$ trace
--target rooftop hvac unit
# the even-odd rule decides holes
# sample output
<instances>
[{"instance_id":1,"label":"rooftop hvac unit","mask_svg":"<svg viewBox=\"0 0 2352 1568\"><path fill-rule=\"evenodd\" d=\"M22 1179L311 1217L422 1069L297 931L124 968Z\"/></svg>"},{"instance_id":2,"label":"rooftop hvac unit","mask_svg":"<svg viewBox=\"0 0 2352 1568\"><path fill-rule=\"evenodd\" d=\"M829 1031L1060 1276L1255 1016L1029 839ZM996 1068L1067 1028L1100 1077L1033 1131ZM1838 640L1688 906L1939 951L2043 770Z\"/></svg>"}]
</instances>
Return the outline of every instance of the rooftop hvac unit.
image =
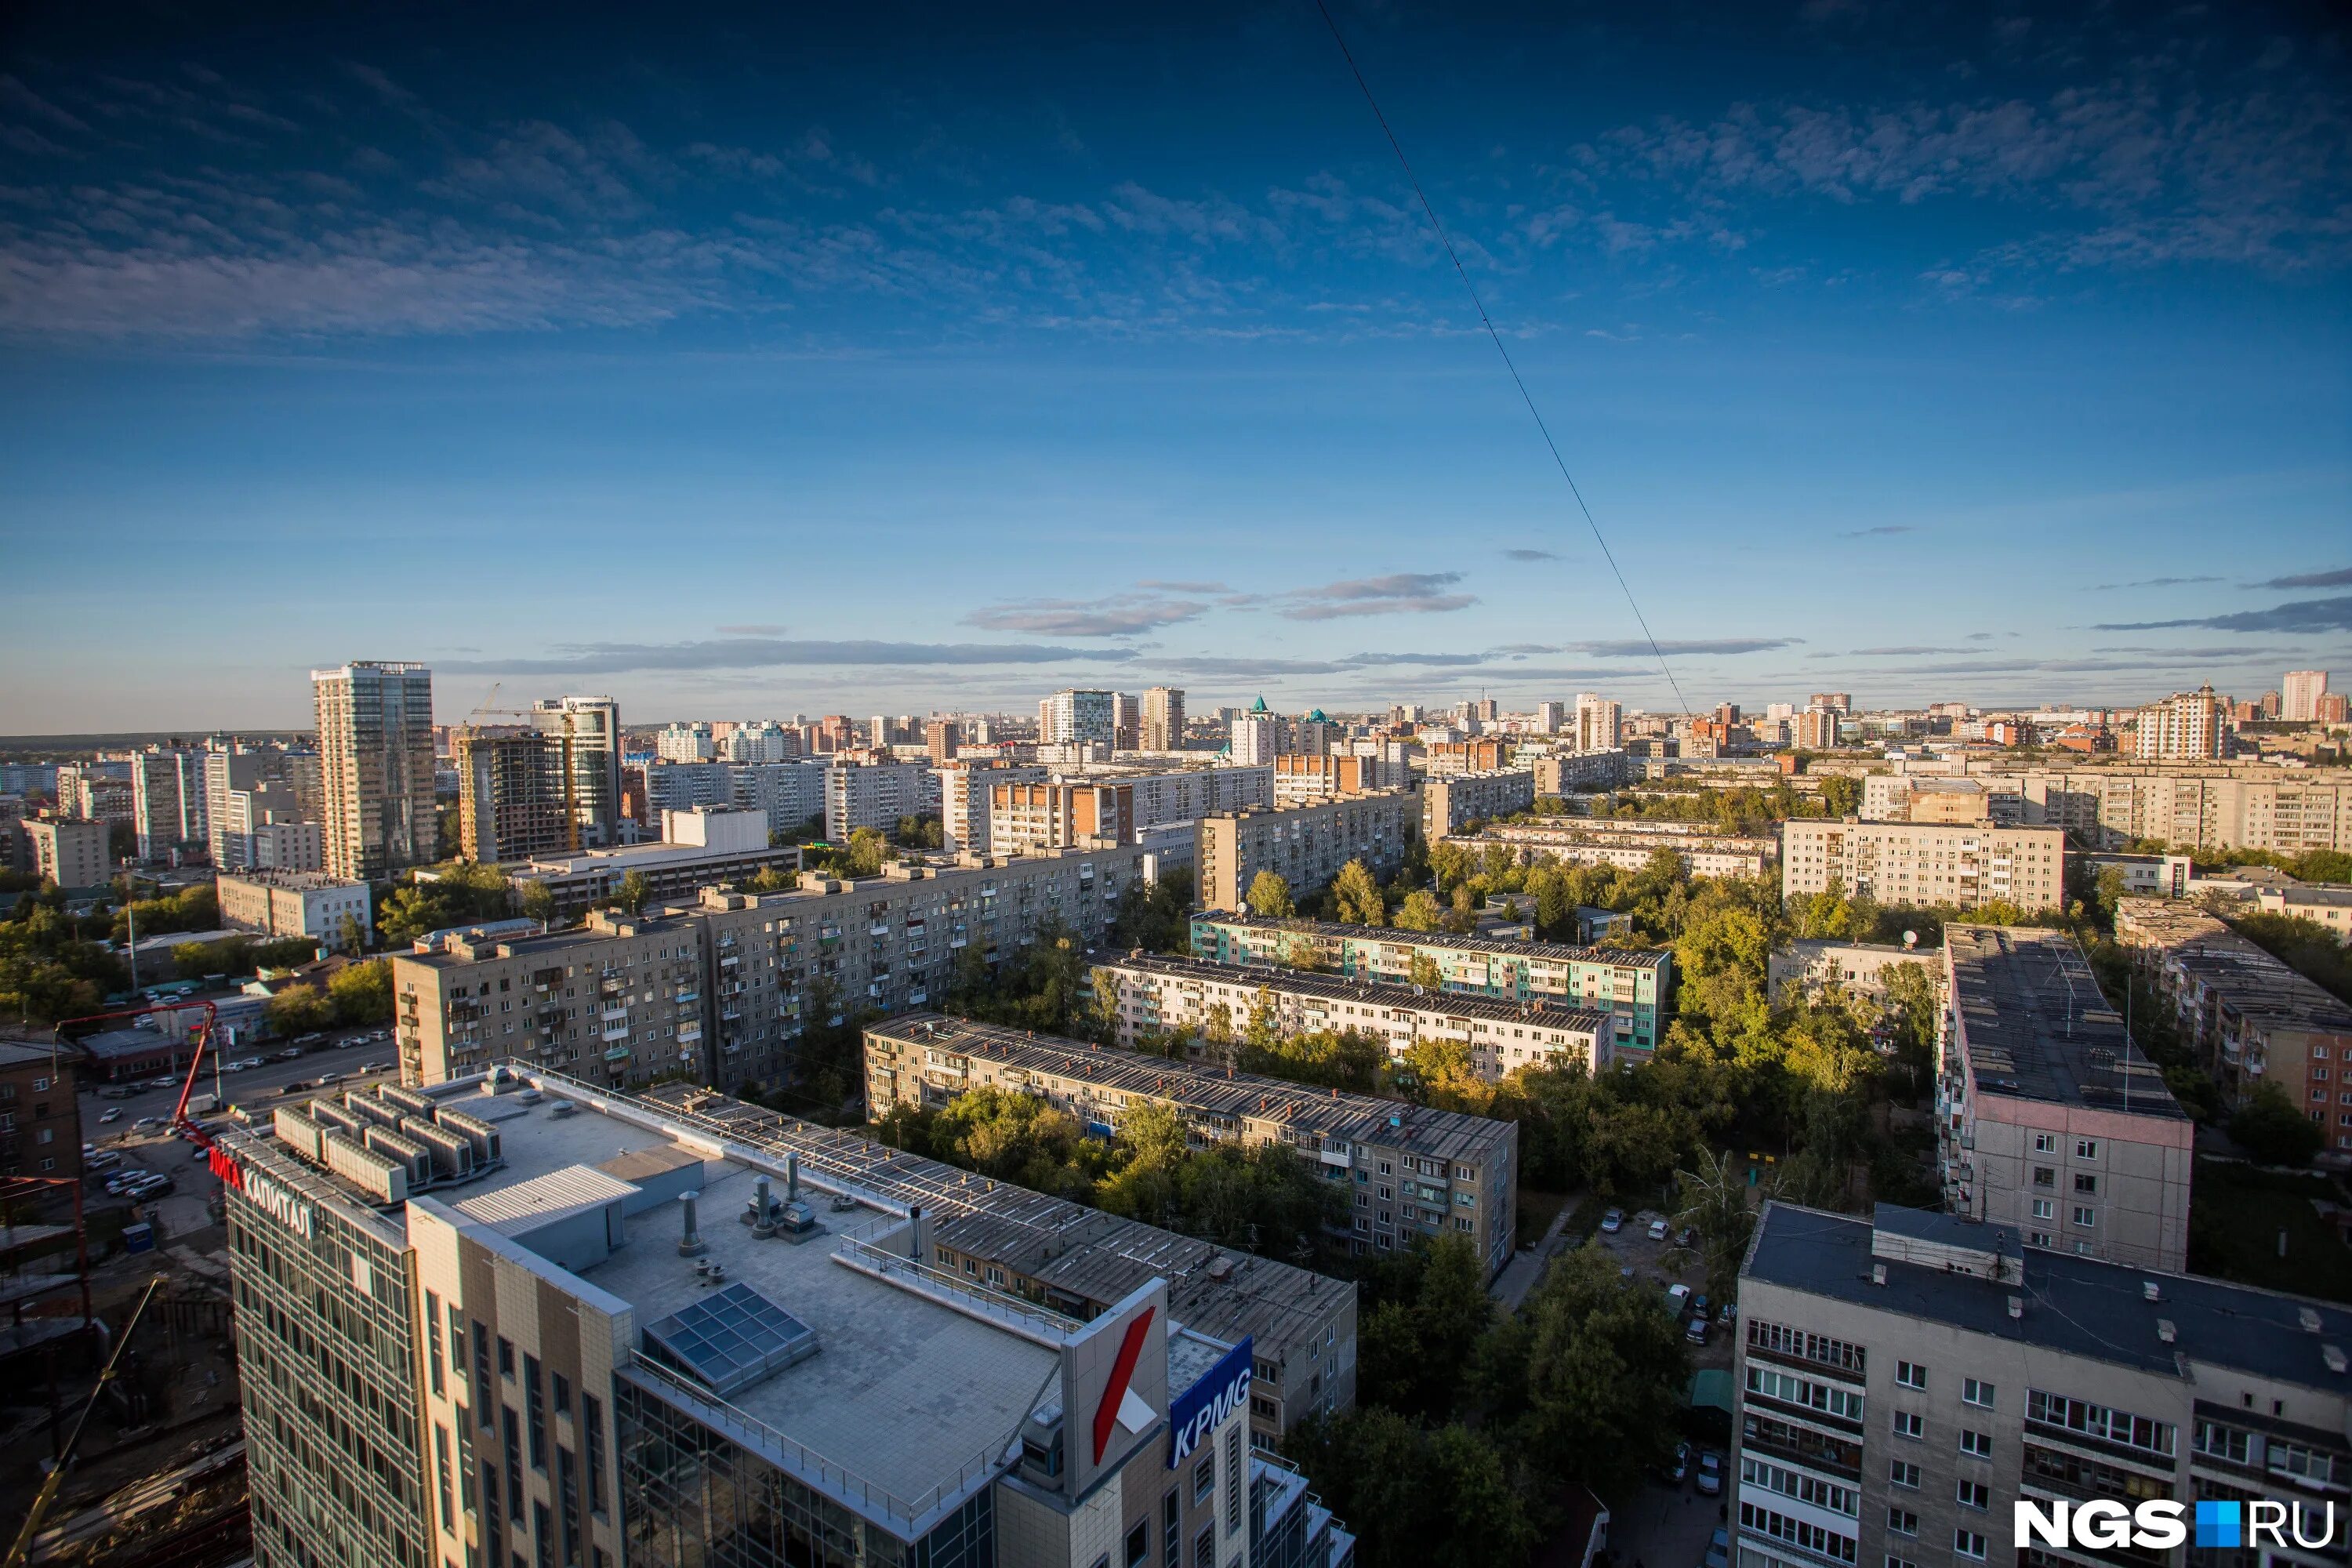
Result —
<instances>
[{"instance_id":1,"label":"rooftop hvac unit","mask_svg":"<svg viewBox=\"0 0 2352 1568\"><path fill-rule=\"evenodd\" d=\"M369 1125L397 1128L402 1112L362 1091L353 1091L342 1097L342 1107L356 1119L362 1128Z\"/></svg>"},{"instance_id":2,"label":"rooftop hvac unit","mask_svg":"<svg viewBox=\"0 0 2352 1568\"><path fill-rule=\"evenodd\" d=\"M430 1152L415 1142L386 1128L372 1127L365 1131L362 1140L368 1149L401 1162L406 1170L411 1189L430 1185L435 1176Z\"/></svg>"},{"instance_id":3,"label":"rooftop hvac unit","mask_svg":"<svg viewBox=\"0 0 2352 1568\"><path fill-rule=\"evenodd\" d=\"M417 1117L406 1117L399 1126L401 1134L429 1152L435 1174L439 1180L463 1180L474 1173L475 1152L471 1141L462 1134Z\"/></svg>"},{"instance_id":4,"label":"rooftop hvac unit","mask_svg":"<svg viewBox=\"0 0 2352 1568\"><path fill-rule=\"evenodd\" d=\"M312 1100L309 1105L310 1115L325 1128L352 1135L355 1140L369 1123L366 1120L355 1115L342 1106L328 1100Z\"/></svg>"},{"instance_id":5,"label":"rooftop hvac unit","mask_svg":"<svg viewBox=\"0 0 2352 1568\"><path fill-rule=\"evenodd\" d=\"M276 1109L274 1115L274 1130L276 1137L313 1163L323 1163L321 1142L324 1131L320 1124L298 1107L282 1106Z\"/></svg>"},{"instance_id":6,"label":"rooftop hvac unit","mask_svg":"<svg viewBox=\"0 0 2352 1568\"><path fill-rule=\"evenodd\" d=\"M385 1205L405 1202L409 1194L408 1168L402 1161L365 1147L341 1132L329 1132L323 1141L323 1163L333 1172Z\"/></svg>"},{"instance_id":7,"label":"rooftop hvac unit","mask_svg":"<svg viewBox=\"0 0 2352 1568\"><path fill-rule=\"evenodd\" d=\"M493 1124L453 1108L438 1107L433 1114L438 1125L467 1139L473 1146L478 1165L495 1163L501 1158L500 1134Z\"/></svg>"},{"instance_id":8,"label":"rooftop hvac unit","mask_svg":"<svg viewBox=\"0 0 2352 1568\"><path fill-rule=\"evenodd\" d=\"M436 1103L432 1098L418 1091L390 1084L377 1086L375 1092L380 1099L415 1115L429 1117L435 1113Z\"/></svg>"}]
</instances>

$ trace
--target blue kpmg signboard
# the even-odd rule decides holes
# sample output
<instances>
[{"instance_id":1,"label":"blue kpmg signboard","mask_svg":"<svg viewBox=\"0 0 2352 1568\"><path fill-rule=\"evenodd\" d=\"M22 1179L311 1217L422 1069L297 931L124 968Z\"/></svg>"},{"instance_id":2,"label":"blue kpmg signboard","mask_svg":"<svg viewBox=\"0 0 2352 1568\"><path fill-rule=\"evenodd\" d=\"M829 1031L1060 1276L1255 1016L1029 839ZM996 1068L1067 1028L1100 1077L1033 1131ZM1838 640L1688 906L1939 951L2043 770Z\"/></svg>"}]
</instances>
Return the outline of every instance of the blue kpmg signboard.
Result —
<instances>
[{"instance_id":1,"label":"blue kpmg signboard","mask_svg":"<svg viewBox=\"0 0 2352 1568\"><path fill-rule=\"evenodd\" d=\"M1173 1470L1196 1450L1202 1439L1238 1409L1245 1409L1249 1399L1253 1363L1253 1338L1246 1336L1198 1381L1172 1402L1171 1415L1171 1439L1167 1468Z\"/></svg>"}]
</instances>

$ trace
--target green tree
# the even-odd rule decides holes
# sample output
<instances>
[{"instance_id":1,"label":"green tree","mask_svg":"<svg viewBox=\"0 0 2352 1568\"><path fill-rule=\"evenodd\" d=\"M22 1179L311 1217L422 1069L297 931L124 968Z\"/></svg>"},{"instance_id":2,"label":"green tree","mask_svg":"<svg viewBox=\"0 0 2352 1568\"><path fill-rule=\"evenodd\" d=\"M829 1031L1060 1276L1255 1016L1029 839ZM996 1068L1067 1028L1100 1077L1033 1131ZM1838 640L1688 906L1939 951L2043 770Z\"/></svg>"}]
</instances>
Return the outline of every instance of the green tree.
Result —
<instances>
[{"instance_id":1,"label":"green tree","mask_svg":"<svg viewBox=\"0 0 2352 1568\"><path fill-rule=\"evenodd\" d=\"M1245 902L1251 912L1262 918L1283 919L1295 917L1297 910L1286 879L1270 870L1261 870L1256 874L1245 894Z\"/></svg>"},{"instance_id":2,"label":"green tree","mask_svg":"<svg viewBox=\"0 0 2352 1568\"><path fill-rule=\"evenodd\" d=\"M292 1036L325 1028L333 1021L336 1010L325 993L313 984L299 984L287 986L270 998L265 1008L265 1016L271 1026L279 1036Z\"/></svg>"},{"instance_id":3,"label":"green tree","mask_svg":"<svg viewBox=\"0 0 2352 1568\"><path fill-rule=\"evenodd\" d=\"M1863 787L1860 779L1842 774L1826 774L1821 778L1821 797L1825 816L1841 817L1853 815L1858 811Z\"/></svg>"},{"instance_id":4,"label":"green tree","mask_svg":"<svg viewBox=\"0 0 2352 1568\"><path fill-rule=\"evenodd\" d=\"M1529 1323L1524 1374L1510 1384L1524 1391L1524 1404L1510 1425L1539 1473L1576 1477L1604 1496L1615 1495L1664 1456L1673 1440L1689 1373L1680 1325L1661 1306L1653 1285L1621 1280L1615 1254L1592 1244L1558 1258L1526 1305Z\"/></svg>"},{"instance_id":5,"label":"green tree","mask_svg":"<svg viewBox=\"0 0 2352 1568\"><path fill-rule=\"evenodd\" d=\"M1415 889L1408 894L1397 909L1393 923L1398 930L1420 932L1436 931L1440 927L1444 915L1434 895L1425 889Z\"/></svg>"},{"instance_id":6,"label":"green tree","mask_svg":"<svg viewBox=\"0 0 2352 1568\"><path fill-rule=\"evenodd\" d=\"M1426 952L1415 950L1408 961L1408 983L1426 992L1434 993L1444 989L1444 974L1435 958Z\"/></svg>"},{"instance_id":7,"label":"green tree","mask_svg":"<svg viewBox=\"0 0 2352 1568\"><path fill-rule=\"evenodd\" d=\"M614 893L619 906L633 915L640 914L651 895L650 883L641 872L633 869L624 874Z\"/></svg>"},{"instance_id":8,"label":"green tree","mask_svg":"<svg viewBox=\"0 0 2352 1568\"><path fill-rule=\"evenodd\" d=\"M1386 912L1385 898L1376 879L1360 859L1351 859L1336 874L1330 889L1336 920L1345 923L1376 927L1385 923Z\"/></svg>"},{"instance_id":9,"label":"green tree","mask_svg":"<svg viewBox=\"0 0 2352 1568\"><path fill-rule=\"evenodd\" d=\"M523 885L520 903L522 915L545 926L551 924L555 917L556 902L551 889L543 880L532 880ZM349 951L359 951L355 946Z\"/></svg>"},{"instance_id":10,"label":"green tree","mask_svg":"<svg viewBox=\"0 0 2352 1568\"><path fill-rule=\"evenodd\" d=\"M1707 1293L1717 1300L1730 1298L1756 1223L1756 1212L1749 1206L1745 1176L1732 1168L1730 1152L1723 1152L1711 1162L1701 1160L1693 1170L1677 1172L1681 1205L1675 1223L1695 1232L1696 1255L1706 1269Z\"/></svg>"},{"instance_id":11,"label":"green tree","mask_svg":"<svg viewBox=\"0 0 2352 1568\"><path fill-rule=\"evenodd\" d=\"M2277 1082L2263 1082L2232 1114L2227 1127L2229 1137L2261 1164L2302 1166L2308 1164L2325 1142L2322 1128L2305 1116L2284 1089Z\"/></svg>"},{"instance_id":12,"label":"green tree","mask_svg":"<svg viewBox=\"0 0 2352 1568\"><path fill-rule=\"evenodd\" d=\"M1393 1410L1370 1405L1312 1418L1292 1431L1285 1445L1328 1506L1360 1532L1356 1558L1361 1568L1521 1568L1540 1537L1529 1506L1530 1477L1489 1435L1454 1423L1426 1430Z\"/></svg>"},{"instance_id":13,"label":"green tree","mask_svg":"<svg viewBox=\"0 0 2352 1568\"><path fill-rule=\"evenodd\" d=\"M393 1020L393 990L390 962L384 958L345 965L329 979L327 990L339 1022L348 1026L387 1025Z\"/></svg>"}]
</instances>

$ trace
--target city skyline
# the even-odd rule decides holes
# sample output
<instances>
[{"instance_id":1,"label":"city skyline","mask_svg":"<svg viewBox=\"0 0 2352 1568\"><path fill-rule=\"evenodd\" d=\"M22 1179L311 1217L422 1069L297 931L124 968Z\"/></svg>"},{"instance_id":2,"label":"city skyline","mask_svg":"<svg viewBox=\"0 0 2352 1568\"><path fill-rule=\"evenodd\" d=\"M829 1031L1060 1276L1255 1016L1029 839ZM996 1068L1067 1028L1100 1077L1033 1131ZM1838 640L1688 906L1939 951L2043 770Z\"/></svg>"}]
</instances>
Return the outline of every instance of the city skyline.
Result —
<instances>
[{"instance_id":1,"label":"city skyline","mask_svg":"<svg viewBox=\"0 0 2352 1568\"><path fill-rule=\"evenodd\" d=\"M560 37L488 14L430 43L364 16L232 26L195 13L123 29L64 13L29 20L0 62L0 125L16 173L0 197L0 345L12 496L0 733L302 727L310 668L372 658L430 665L442 723L488 692L609 691L633 719L1026 709L1058 687L1185 687L1193 704L1350 710L1492 693L1516 708L1591 689L1653 711L1678 706L1313 9L1233 7L1005 28L982 16L876 12L687 32L591 12ZM2352 666L2352 339L2344 307L2352 184L2340 35L2290 9L2145 24L2025 9L1977 18L1820 5L1774 16L1699 6L1635 22L1335 10L1601 524L1693 709L1850 688L1863 704L2145 703L2204 682L2250 699L2297 668Z\"/></svg>"}]
</instances>

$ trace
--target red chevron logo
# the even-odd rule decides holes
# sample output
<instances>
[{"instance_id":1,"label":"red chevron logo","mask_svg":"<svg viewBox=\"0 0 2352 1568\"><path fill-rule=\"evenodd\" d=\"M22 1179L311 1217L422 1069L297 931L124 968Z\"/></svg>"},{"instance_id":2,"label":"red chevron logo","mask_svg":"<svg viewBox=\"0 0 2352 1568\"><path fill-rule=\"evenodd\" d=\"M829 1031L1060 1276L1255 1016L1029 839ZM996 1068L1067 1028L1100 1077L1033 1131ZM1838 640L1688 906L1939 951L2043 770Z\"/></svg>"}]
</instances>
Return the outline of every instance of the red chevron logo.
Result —
<instances>
[{"instance_id":1,"label":"red chevron logo","mask_svg":"<svg viewBox=\"0 0 2352 1568\"><path fill-rule=\"evenodd\" d=\"M1147 1423L1153 1414L1129 1393L1129 1384L1157 1309L1146 1307L1127 1330L1102 1398L1093 1419L1093 1462L1100 1465L1114 1426L1124 1417L1132 1429L1139 1429L1133 1413L1127 1408L1129 1400L1141 1408L1142 1420Z\"/></svg>"}]
</instances>

